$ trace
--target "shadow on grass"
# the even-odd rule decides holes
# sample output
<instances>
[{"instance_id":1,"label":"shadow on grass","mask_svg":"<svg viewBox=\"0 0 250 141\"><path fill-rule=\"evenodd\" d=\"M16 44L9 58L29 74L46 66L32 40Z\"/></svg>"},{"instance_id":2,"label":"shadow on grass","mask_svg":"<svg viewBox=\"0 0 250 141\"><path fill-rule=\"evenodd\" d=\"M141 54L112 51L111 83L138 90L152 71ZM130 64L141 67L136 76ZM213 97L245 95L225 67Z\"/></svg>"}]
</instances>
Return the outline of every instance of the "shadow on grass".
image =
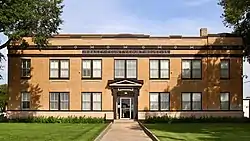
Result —
<instances>
[{"instance_id":1,"label":"shadow on grass","mask_svg":"<svg viewBox=\"0 0 250 141\"><path fill-rule=\"evenodd\" d=\"M227 124L212 123L206 124L195 123L190 124L186 123L188 124L146 124L146 127L150 130L161 140L173 141L178 140L193 141L237 141L235 140L244 141L249 141L250 139L250 124L235 124L237 123Z\"/></svg>"}]
</instances>

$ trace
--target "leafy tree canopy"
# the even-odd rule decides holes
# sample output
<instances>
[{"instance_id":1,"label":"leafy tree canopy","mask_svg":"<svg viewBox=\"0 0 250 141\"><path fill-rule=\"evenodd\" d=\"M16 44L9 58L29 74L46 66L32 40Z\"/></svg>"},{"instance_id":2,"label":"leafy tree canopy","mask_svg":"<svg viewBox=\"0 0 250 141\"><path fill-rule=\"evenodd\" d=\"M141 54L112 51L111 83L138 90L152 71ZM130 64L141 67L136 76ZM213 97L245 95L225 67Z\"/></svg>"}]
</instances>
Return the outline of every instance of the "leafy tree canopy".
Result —
<instances>
[{"instance_id":1,"label":"leafy tree canopy","mask_svg":"<svg viewBox=\"0 0 250 141\"><path fill-rule=\"evenodd\" d=\"M8 41L2 44L0 48L1 49L10 45L11 41L19 41L24 37L28 36L32 37L34 43L40 48L46 46L48 42L47 39L58 32L60 24L62 23L60 16L62 12L63 7L62 2L64 0L0 0L0 33L2 33L8 37ZM21 45L27 46L27 43L23 40L21 40L22 44Z\"/></svg>"},{"instance_id":2,"label":"leafy tree canopy","mask_svg":"<svg viewBox=\"0 0 250 141\"><path fill-rule=\"evenodd\" d=\"M221 5L223 9L223 13L222 16L224 20L224 22L227 27L231 27L234 29L234 33L235 33L243 37L244 45L245 47L244 54L249 63L250 61L250 0L219 0L219 5Z\"/></svg>"}]
</instances>

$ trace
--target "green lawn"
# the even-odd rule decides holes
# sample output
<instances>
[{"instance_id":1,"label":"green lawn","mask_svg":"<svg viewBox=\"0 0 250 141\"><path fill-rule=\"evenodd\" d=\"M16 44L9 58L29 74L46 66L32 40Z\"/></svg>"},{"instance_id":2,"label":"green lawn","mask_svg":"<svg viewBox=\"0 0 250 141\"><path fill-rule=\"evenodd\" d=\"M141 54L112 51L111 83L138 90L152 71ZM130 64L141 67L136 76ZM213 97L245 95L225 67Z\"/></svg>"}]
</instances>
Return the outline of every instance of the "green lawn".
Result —
<instances>
[{"instance_id":1,"label":"green lawn","mask_svg":"<svg viewBox=\"0 0 250 141\"><path fill-rule=\"evenodd\" d=\"M221 124L215 123L189 123L185 124L181 123L178 123L174 124L146 124L145 126L150 130L162 141L250 141L250 124L242 124L234 123L230 124L222 123Z\"/></svg>"},{"instance_id":2,"label":"green lawn","mask_svg":"<svg viewBox=\"0 0 250 141\"><path fill-rule=\"evenodd\" d=\"M25 123L1 123L0 126L0 141L90 141L97 137L101 131L105 128L107 124L47 124Z\"/></svg>"}]
</instances>

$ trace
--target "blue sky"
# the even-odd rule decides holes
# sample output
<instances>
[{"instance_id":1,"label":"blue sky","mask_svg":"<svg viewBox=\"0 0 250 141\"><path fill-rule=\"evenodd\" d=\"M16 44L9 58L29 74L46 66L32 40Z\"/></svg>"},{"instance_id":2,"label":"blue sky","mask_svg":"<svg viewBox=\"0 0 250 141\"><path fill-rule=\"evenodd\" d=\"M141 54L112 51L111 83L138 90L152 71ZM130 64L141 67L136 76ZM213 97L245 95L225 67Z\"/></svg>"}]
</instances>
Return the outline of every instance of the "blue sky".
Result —
<instances>
[{"instance_id":1,"label":"blue sky","mask_svg":"<svg viewBox=\"0 0 250 141\"><path fill-rule=\"evenodd\" d=\"M220 17L222 13L221 7L217 4L218 0L176 0L172 1L164 0L64 0L65 7L62 17L64 21L60 33L142 33L156 35L180 34L188 36L199 36L199 29L203 27L208 28L209 33L228 32L232 31L224 26ZM7 83L7 61L4 62L5 67L1 74L3 74L4 79L0 81L0 83ZM250 83L246 83L244 86L244 95L247 95L246 91L250 92ZM244 73L249 75L250 65L244 64ZM6 40L6 36L0 35L0 43ZM5 54L7 53L6 49L0 51Z\"/></svg>"}]
</instances>

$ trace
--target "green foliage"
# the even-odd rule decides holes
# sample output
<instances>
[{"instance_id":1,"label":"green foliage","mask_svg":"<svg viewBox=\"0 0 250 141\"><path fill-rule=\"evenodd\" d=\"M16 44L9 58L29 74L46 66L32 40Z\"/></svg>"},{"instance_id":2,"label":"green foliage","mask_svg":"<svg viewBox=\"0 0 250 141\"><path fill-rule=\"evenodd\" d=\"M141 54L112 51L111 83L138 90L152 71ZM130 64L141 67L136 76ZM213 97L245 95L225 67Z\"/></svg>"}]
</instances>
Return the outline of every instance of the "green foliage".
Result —
<instances>
[{"instance_id":1,"label":"green foliage","mask_svg":"<svg viewBox=\"0 0 250 141\"><path fill-rule=\"evenodd\" d=\"M221 5L223 9L223 13L222 16L224 20L224 24L228 27L233 27L234 29L234 33L237 35L241 36L243 39L245 48L244 53L244 55L249 62L250 62L250 39L249 41L250 35L250 0L219 0L219 5Z\"/></svg>"},{"instance_id":2,"label":"green foliage","mask_svg":"<svg viewBox=\"0 0 250 141\"><path fill-rule=\"evenodd\" d=\"M21 117L10 119L3 119L2 117L2 121L0 118L0 122L20 123L80 123L84 124L97 123L105 123L105 118L89 117L82 116L80 117L73 116L63 117L55 117L51 116L47 117L43 116L36 117L31 116L27 117Z\"/></svg>"},{"instance_id":3,"label":"green foliage","mask_svg":"<svg viewBox=\"0 0 250 141\"><path fill-rule=\"evenodd\" d=\"M1 49L9 45L11 41L18 41L24 37L28 36L32 37L34 43L38 45L38 47L44 47L48 44L47 39L58 32L60 24L63 22L60 17L62 12L63 7L62 2L64 0L4 0L0 0L0 32L7 36L9 40L4 44L0 48ZM27 47L27 42L24 40L22 40L22 45Z\"/></svg>"},{"instance_id":4,"label":"green foliage","mask_svg":"<svg viewBox=\"0 0 250 141\"><path fill-rule=\"evenodd\" d=\"M151 117L147 117L144 122L147 123L170 123L168 124L175 123L235 123L246 122L250 122L250 120L246 118L228 117L211 117L205 116L197 118L195 116L187 117L178 117L180 118L174 117L164 116L160 117L158 116L155 116Z\"/></svg>"},{"instance_id":5,"label":"green foliage","mask_svg":"<svg viewBox=\"0 0 250 141\"><path fill-rule=\"evenodd\" d=\"M3 111L4 108L7 102L7 97L8 99L7 94L7 84L2 84L4 85L0 85L0 112Z\"/></svg>"}]
</instances>

